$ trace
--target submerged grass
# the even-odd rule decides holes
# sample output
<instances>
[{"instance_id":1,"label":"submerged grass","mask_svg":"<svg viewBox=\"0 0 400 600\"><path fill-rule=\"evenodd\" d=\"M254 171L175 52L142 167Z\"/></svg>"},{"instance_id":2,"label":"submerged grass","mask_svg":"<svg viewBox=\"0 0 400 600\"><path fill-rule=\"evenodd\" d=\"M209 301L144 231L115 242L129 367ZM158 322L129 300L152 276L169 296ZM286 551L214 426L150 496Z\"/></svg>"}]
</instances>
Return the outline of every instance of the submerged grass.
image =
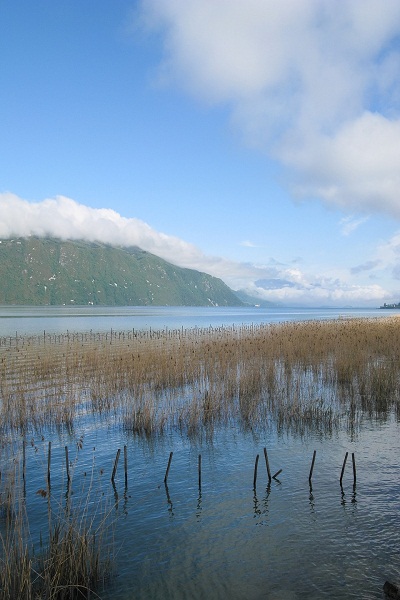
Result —
<instances>
[{"instance_id":1,"label":"submerged grass","mask_svg":"<svg viewBox=\"0 0 400 600\"><path fill-rule=\"evenodd\" d=\"M0 433L37 431L53 426L72 428L82 413L114 414L127 430L146 436L160 434L171 428L195 430L234 420L245 427L260 428L271 423L301 431L312 426L333 429L352 405L353 410L383 417L394 407L397 411L399 397L400 349L400 322L395 318L379 318L255 325L238 327L111 333L0 339Z\"/></svg>"}]
</instances>

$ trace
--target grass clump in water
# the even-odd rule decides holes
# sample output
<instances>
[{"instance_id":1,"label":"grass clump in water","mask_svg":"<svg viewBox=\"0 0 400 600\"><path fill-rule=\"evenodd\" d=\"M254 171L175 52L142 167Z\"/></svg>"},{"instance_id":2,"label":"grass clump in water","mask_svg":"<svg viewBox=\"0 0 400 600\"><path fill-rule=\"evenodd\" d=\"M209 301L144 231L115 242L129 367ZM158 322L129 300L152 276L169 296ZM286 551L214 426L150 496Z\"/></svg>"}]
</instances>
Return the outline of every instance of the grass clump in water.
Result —
<instances>
[{"instance_id":1,"label":"grass clump in water","mask_svg":"<svg viewBox=\"0 0 400 600\"><path fill-rule=\"evenodd\" d=\"M30 541L29 524L22 495L17 498L15 480L13 487L14 497L13 509L3 513L3 521L0 526L0 600L72 600L101 598L97 594L111 577L113 572L112 548L107 540L107 533L109 528L108 513L103 511L103 515L95 514L89 517L89 496L83 510L60 509L55 516L52 512L51 503L46 490L39 490L40 494L48 500L48 542L41 545L37 555Z\"/></svg>"}]
</instances>

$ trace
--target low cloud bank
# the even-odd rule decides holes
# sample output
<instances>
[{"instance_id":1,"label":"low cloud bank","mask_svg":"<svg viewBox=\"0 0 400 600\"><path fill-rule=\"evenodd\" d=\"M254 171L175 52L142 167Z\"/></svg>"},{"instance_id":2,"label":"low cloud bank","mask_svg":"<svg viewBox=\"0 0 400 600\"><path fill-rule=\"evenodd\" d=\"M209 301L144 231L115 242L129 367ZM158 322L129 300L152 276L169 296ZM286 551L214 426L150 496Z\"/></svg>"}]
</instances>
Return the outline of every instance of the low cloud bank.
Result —
<instances>
[{"instance_id":1,"label":"low cloud bank","mask_svg":"<svg viewBox=\"0 0 400 600\"><path fill-rule=\"evenodd\" d=\"M207 256L200 249L178 238L158 232L139 219L123 217L113 210L90 208L63 196L32 203L10 193L0 193L0 238L23 237L34 235L41 237L50 236L64 239L96 241L124 247L136 246L153 253L176 265L206 272L222 279L233 289L243 289L257 298L292 305L312 306L319 305L370 305L392 299L390 293L377 284L368 285L351 283L346 277L311 276L299 269L272 260L270 265L259 265L235 262L225 258ZM396 262L399 245L398 236L380 248L380 258L363 266L355 267L353 275L388 264L392 266L393 276L398 278L399 268Z\"/></svg>"}]
</instances>

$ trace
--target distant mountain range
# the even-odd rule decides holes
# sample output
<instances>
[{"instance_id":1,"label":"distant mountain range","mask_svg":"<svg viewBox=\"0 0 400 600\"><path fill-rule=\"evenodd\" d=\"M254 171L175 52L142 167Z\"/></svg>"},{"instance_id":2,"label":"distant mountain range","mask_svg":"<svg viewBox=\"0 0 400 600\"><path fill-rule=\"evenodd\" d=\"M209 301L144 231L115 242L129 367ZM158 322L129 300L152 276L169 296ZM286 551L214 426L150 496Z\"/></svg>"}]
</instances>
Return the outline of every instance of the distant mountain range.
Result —
<instances>
[{"instance_id":1,"label":"distant mountain range","mask_svg":"<svg viewBox=\"0 0 400 600\"><path fill-rule=\"evenodd\" d=\"M52 238L31 237L0 240L0 305L83 305L132 306L148 305L163 306L243 306L244 302L221 280L210 275L191 269L179 268L152 254L135 247L125 248L83 241L64 241Z\"/></svg>"}]
</instances>

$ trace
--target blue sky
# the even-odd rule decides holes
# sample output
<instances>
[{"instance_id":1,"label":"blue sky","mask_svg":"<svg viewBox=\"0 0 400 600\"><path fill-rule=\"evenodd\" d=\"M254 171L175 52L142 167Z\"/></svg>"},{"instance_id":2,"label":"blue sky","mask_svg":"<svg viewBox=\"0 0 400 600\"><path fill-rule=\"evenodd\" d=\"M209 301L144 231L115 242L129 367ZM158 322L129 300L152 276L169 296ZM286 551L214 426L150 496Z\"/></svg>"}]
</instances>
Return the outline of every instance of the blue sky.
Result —
<instances>
[{"instance_id":1,"label":"blue sky","mask_svg":"<svg viewBox=\"0 0 400 600\"><path fill-rule=\"evenodd\" d=\"M374 306L400 299L400 3L396 0L279 0L63 0L3 0L0 4L0 236L37 234L90 239L125 245L136 244L179 265L199 269L222 278L229 285L268 300L294 306Z\"/></svg>"}]
</instances>

